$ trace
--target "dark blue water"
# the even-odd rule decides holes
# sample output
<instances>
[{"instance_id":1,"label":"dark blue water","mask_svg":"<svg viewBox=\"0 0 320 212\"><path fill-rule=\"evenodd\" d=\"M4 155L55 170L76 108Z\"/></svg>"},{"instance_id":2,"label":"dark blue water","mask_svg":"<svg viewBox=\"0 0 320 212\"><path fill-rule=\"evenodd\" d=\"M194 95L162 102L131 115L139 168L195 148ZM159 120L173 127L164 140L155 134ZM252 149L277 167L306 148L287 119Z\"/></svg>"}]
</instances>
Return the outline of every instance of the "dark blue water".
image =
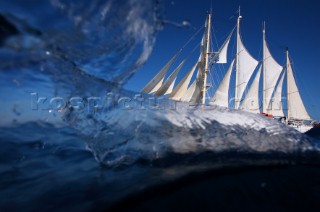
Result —
<instances>
[{"instance_id":1,"label":"dark blue water","mask_svg":"<svg viewBox=\"0 0 320 212\"><path fill-rule=\"evenodd\" d=\"M320 172L317 153L311 152L288 154L275 153L271 154L254 154L234 152L215 153L208 151L200 153L177 154L168 152L165 157L151 160L141 157L133 161L129 158L132 153L124 154L122 159L111 164L104 164L97 161L90 150L86 148L87 141L73 129L68 127L57 128L49 124L30 123L12 128L1 127L0 172L1 199L0 204L2 211L80 211L116 209L126 210L139 209L165 209L164 203L176 208L186 209L192 206L197 207L204 203L208 204L206 208L236 208L244 203L250 209L255 209L261 202L255 202L260 198L263 203L280 197L288 201L297 198L301 207L306 203L318 206ZM232 199L235 205L228 205L227 200L223 200L221 196ZM190 201L194 198L194 205L186 201L191 194ZM274 208L282 207L287 208L280 202ZM210 200L206 194L210 194L216 199ZM221 201L219 206L215 206L217 198ZM233 196L232 189L240 193ZM303 197L306 202L298 199Z\"/></svg>"},{"instance_id":2,"label":"dark blue water","mask_svg":"<svg viewBox=\"0 0 320 212\"><path fill-rule=\"evenodd\" d=\"M312 207L319 206L319 158L317 153L311 151L303 153L299 152L293 154L273 153L255 154L232 152L215 153L208 151L197 153L176 154L171 152L160 158L151 160L144 157L130 160L130 152L124 153L123 158L110 164L100 163L86 147L87 141L73 129L68 127L57 128L49 124L29 123L13 128L2 127L0 131L1 135L0 166L1 176L0 180L1 192L0 206L2 211L61 211L122 210L138 210L142 209L163 210L168 206L179 209L203 207L207 209L236 209L241 205L248 209L254 210L262 206L279 209L287 209L294 208L292 204L286 205L289 201L298 200L293 205L301 207ZM273 201L273 206L266 206L269 201ZM234 201L231 206L227 201ZM282 198L286 202L277 201Z\"/></svg>"},{"instance_id":3,"label":"dark blue water","mask_svg":"<svg viewBox=\"0 0 320 212\"><path fill-rule=\"evenodd\" d=\"M205 209L248 210L254 211L263 207L267 210L283 210L307 208L319 208L320 187L319 176L319 131L304 135L272 120L249 113L210 107L191 106L161 99L155 100L120 88L147 59L152 49L157 33L161 28L163 7L156 1L131 0L127 1L74 1L70 0L34 1L10 1L0 1L0 22L1 26L0 47L0 109L0 211L91 211L120 210L171 210L180 209L189 210L201 207Z\"/></svg>"}]
</instances>

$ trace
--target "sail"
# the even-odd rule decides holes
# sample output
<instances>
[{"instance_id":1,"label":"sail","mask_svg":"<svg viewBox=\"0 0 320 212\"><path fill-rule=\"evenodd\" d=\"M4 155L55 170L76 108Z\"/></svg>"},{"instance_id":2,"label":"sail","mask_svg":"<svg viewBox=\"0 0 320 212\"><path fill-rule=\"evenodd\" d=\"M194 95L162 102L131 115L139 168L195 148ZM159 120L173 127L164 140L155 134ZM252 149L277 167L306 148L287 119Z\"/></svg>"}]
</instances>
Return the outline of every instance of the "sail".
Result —
<instances>
[{"instance_id":1,"label":"sail","mask_svg":"<svg viewBox=\"0 0 320 212\"><path fill-rule=\"evenodd\" d=\"M191 95L191 100L190 98L189 102L194 103L201 103L202 98L201 97L201 91L200 87L201 89L200 85L201 86L199 81L198 80L194 81L196 82L196 84L192 97Z\"/></svg>"},{"instance_id":2,"label":"sail","mask_svg":"<svg viewBox=\"0 0 320 212\"><path fill-rule=\"evenodd\" d=\"M180 70L184 64L186 60L183 60L179 65L170 75L167 79L162 85L155 93L154 95L156 96L160 96L171 93L172 90L176 79L178 74Z\"/></svg>"},{"instance_id":3,"label":"sail","mask_svg":"<svg viewBox=\"0 0 320 212\"><path fill-rule=\"evenodd\" d=\"M261 72L261 65L255 77L254 81L253 81L249 90L242 104L242 108L247 111L249 112L256 113L260 113L259 96L259 84Z\"/></svg>"},{"instance_id":4,"label":"sail","mask_svg":"<svg viewBox=\"0 0 320 212\"><path fill-rule=\"evenodd\" d=\"M170 60L161 70L141 91L143 93L145 93L150 94L155 92L160 88L162 84L166 73L170 67L171 65L177 57L180 54L181 50L173 56Z\"/></svg>"},{"instance_id":5,"label":"sail","mask_svg":"<svg viewBox=\"0 0 320 212\"><path fill-rule=\"evenodd\" d=\"M184 77L180 82L173 90L169 96L170 99L177 100L181 100L181 99L186 93L188 89L188 86L191 80L193 74L197 66L198 62L197 62Z\"/></svg>"},{"instance_id":6,"label":"sail","mask_svg":"<svg viewBox=\"0 0 320 212\"><path fill-rule=\"evenodd\" d=\"M190 102L194 93L195 93L196 87L196 78L188 89L187 91L181 99L181 101Z\"/></svg>"},{"instance_id":7,"label":"sail","mask_svg":"<svg viewBox=\"0 0 320 212\"><path fill-rule=\"evenodd\" d=\"M188 102L193 102L192 99L199 99L198 95L200 95L200 90L199 86L197 89L198 84L197 84L199 80L201 77L201 71L203 67L202 65L203 57L203 56L200 52L200 55L198 59L197 65L198 69L197 73L196 78L189 87L186 92L181 99L181 101ZM204 40L202 37L201 45L203 45Z\"/></svg>"},{"instance_id":8,"label":"sail","mask_svg":"<svg viewBox=\"0 0 320 212\"><path fill-rule=\"evenodd\" d=\"M202 85L201 85L204 81L203 77L203 73L205 73L205 69L206 49L207 49L205 39L206 32L205 32L202 38L200 45L200 55L198 59L197 65L198 69L196 78L188 89L184 96L180 99L183 101L187 102L198 103L202 100L201 97L201 91ZM208 27L207 24L208 18L206 21L206 28Z\"/></svg>"},{"instance_id":9,"label":"sail","mask_svg":"<svg viewBox=\"0 0 320 212\"><path fill-rule=\"evenodd\" d=\"M217 55L218 57L216 63L227 63L227 52L230 41L233 31L232 31L220 49L218 55Z\"/></svg>"},{"instance_id":10,"label":"sail","mask_svg":"<svg viewBox=\"0 0 320 212\"><path fill-rule=\"evenodd\" d=\"M184 95L181 99L181 101L197 103L200 99L200 91L199 80L201 77L200 70L198 69L196 78L192 83L185 94ZM201 58L201 56L198 61L198 65L199 67L199 62Z\"/></svg>"},{"instance_id":11,"label":"sail","mask_svg":"<svg viewBox=\"0 0 320 212\"><path fill-rule=\"evenodd\" d=\"M264 36L263 43L263 70L264 74L263 93L263 112L267 114L268 107L270 103L272 95L274 91L281 72L283 69L283 67L277 63L271 54L266 42L265 35L265 30L263 30L263 38Z\"/></svg>"},{"instance_id":12,"label":"sail","mask_svg":"<svg viewBox=\"0 0 320 212\"><path fill-rule=\"evenodd\" d=\"M176 76L173 81L170 85L166 92L164 92L166 93L162 95L165 95L170 94L173 90L174 86L177 76ZM159 87L159 89L155 94L156 97L158 95L156 94L160 89Z\"/></svg>"},{"instance_id":13,"label":"sail","mask_svg":"<svg viewBox=\"0 0 320 212\"><path fill-rule=\"evenodd\" d=\"M291 65L289 57L287 52L287 86L288 98L287 96L288 104L288 119L289 119L310 120L312 120L311 119L304 105L299 92L298 88L296 84Z\"/></svg>"},{"instance_id":14,"label":"sail","mask_svg":"<svg viewBox=\"0 0 320 212\"><path fill-rule=\"evenodd\" d=\"M210 101L210 104L224 107L228 107L228 102L229 102L228 98L230 79L231 74L234 63L234 60L233 60L228 70L218 88L215 93L213 97Z\"/></svg>"},{"instance_id":15,"label":"sail","mask_svg":"<svg viewBox=\"0 0 320 212\"><path fill-rule=\"evenodd\" d=\"M238 109L240 104L240 100L241 100L246 87L251 76L255 69L258 64L258 61L253 58L247 50L244 45L241 39L240 32L239 27L240 29L240 16L238 20L237 41L237 54L236 75L236 82L235 103L235 109Z\"/></svg>"},{"instance_id":16,"label":"sail","mask_svg":"<svg viewBox=\"0 0 320 212\"><path fill-rule=\"evenodd\" d=\"M273 115L274 116L278 116L283 117L284 115L282 105L282 95L283 83L285 74L283 73L279 82L273 95L273 97L271 101L267 111L268 113Z\"/></svg>"}]
</instances>

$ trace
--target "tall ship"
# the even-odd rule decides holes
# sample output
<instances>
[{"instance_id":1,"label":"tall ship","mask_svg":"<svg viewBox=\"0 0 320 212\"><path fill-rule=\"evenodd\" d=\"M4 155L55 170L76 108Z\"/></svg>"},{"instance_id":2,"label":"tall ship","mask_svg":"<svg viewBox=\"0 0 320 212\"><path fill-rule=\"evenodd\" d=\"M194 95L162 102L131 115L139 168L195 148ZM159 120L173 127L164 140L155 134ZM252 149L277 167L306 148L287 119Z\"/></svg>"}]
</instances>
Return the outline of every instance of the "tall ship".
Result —
<instances>
[{"instance_id":1,"label":"tall ship","mask_svg":"<svg viewBox=\"0 0 320 212\"><path fill-rule=\"evenodd\" d=\"M186 62L186 58L166 77L168 71L183 49L180 49L153 78L145 85L141 91L142 93L151 94L155 96L166 96L170 99L174 100L199 104L206 104L246 111L259 114L276 119L290 126L295 128L301 132L305 132L313 127L309 122L312 120L306 109L297 85L290 60L288 48L286 50L286 63L283 67L275 60L269 49L266 37L266 31L265 24L263 24L263 57L260 62L252 56L245 46L241 38L240 27L242 17L239 12L236 26L231 31L221 46L217 51L213 51L210 44L211 40L211 14L207 14L203 34L200 45L200 54L198 59L181 80L176 84L177 77L181 69ZM227 70L212 96L208 96L208 91L211 86L208 79L208 75L212 74L213 67L219 64L227 64L229 68ZM231 38L234 33L236 33L236 52L232 60L227 62L229 45ZM234 90L234 94L231 98L229 92ZM231 80L231 74L235 75L235 80ZM286 105L286 110L283 109L283 105ZM284 87L286 79L286 90ZM262 98L262 102L258 100Z\"/></svg>"}]
</instances>

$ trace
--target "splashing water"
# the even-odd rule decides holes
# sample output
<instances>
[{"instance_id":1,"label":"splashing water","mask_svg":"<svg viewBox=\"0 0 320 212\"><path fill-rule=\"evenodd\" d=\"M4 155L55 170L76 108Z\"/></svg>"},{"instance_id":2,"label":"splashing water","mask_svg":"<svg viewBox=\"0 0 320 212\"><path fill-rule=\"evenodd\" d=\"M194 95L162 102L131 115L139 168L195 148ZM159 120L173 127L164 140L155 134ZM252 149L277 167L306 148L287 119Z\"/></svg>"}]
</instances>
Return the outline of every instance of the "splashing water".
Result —
<instances>
[{"instance_id":1,"label":"splashing water","mask_svg":"<svg viewBox=\"0 0 320 212\"><path fill-rule=\"evenodd\" d=\"M31 3L26 3L22 1L3 2L1 8L7 8L14 11L18 11L17 16L12 13L8 14L4 11L2 11L5 18L16 26L19 34L10 38L5 44L11 51L27 51L29 54L32 49L43 57L37 58L39 61L47 59L47 55L61 60L66 60L72 63L83 71L93 76L109 81L113 81L121 84L127 81L139 66L145 62L151 52L158 26L159 13L157 4L153 1L143 2L139 0L121 1L106 1L100 0L88 5L86 1L54 0L50 1L34 1ZM55 63L57 69L64 69ZM30 54L29 59L37 59L32 57ZM23 20L30 20L29 24Z\"/></svg>"},{"instance_id":2,"label":"splashing water","mask_svg":"<svg viewBox=\"0 0 320 212\"><path fill-rule=\"evenodd\" d=\"M65 1L61 0L39 1L28 3L21 1L0 2L0 11L3 22L9 25L6 36L2 37L2 47L0 53L3 62L0 66L2 72L1 83L4 89L2 95L3 102L1 112L6 118L6 124L12 124L11 103L16 104L24 114L18 120L16 116L14 120L23 122L35 118L39 113L30 114L30 93L37 93L36 100L42 96L50 98L58 96L65 98L73 95L88 96L97 96L104 92L118 87L128 80L132 75L147 59L152 49L156 33L159 28L160 9L157 3L153 1L144 2L140 0L120 1L97 1L88 5L86 1ZM13 92L14 96L5 95Z\"/></svg>"},{"instance_id":3,"label":"splashing water","mask_svg":"<svg viewBox=\"0 0 320 212\"><path fill-rule=\"evenodd\" d=\"M154 109L144 107L139 109L127 108L119 106L107 113L103 112L97 113L89 117L75 111L70 112L64 119L72 126L82 132L82 135L88 138L88 145L95 155L98 160L107 164L119 163L123 160L134 162L139 159L154 160L165 157L168 154L199 154L205 152L219 153L224 152L259 153L269 154L276 153L282 153L287 154L291 153L308 151L313 149L313 145L310 139L306 136L273 120L254 114L231 110L231 111L211 106L195 108L186 103L175 103L174 108L169 109L153 108Z\"/></svg>"}]
</instances>

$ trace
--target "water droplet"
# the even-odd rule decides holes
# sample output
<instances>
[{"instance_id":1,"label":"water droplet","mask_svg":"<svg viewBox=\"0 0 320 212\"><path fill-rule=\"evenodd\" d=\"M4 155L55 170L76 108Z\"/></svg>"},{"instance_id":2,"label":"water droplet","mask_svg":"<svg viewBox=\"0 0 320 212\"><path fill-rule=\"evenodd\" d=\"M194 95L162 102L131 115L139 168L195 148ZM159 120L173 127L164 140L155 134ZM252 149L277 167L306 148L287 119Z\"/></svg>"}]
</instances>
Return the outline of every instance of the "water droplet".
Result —
<instances>
[{"instance_id":1,"label":"water droplet","mask_svg":"<svg viewBox=\"0 0 320 212\"><path fill-rule=\"evenodd\" d=\"M262 187L260 188L264 188L268 185L267 184L266 182L262 182L260 186Z\"/></svg>"},{"instance_id":2,"label":"water droplet","mask_svg":"<svg viewBox=\"0 0 320 212\"><path fill-rule=\"evenodd\" d=\"M21 114L21 113L20 109L18 105L14 104L13 109L12 110L15 115L20 116Z\"/></svg>"},{"instance_id":3,"label":"water droplet","mask_svg":"<svg viewBox=\"0 0 320 212\"><path fill-rule=\"evenodd\" d=\"M186 21L182 21L182 26L183 26L187 27L191 25L191 23L189 21L185 20Z\"/></svg>"},{"instance_id":4,"label":"water droplet","mask_svg":"<svg viewBox=\"0 0 320 212\"><path fill-rule=\"evenodd\" d=\"M18 86L20 86L21 85L19 81L17 79L13 79L13 82Z\"/></svg>"}]
</instances>

